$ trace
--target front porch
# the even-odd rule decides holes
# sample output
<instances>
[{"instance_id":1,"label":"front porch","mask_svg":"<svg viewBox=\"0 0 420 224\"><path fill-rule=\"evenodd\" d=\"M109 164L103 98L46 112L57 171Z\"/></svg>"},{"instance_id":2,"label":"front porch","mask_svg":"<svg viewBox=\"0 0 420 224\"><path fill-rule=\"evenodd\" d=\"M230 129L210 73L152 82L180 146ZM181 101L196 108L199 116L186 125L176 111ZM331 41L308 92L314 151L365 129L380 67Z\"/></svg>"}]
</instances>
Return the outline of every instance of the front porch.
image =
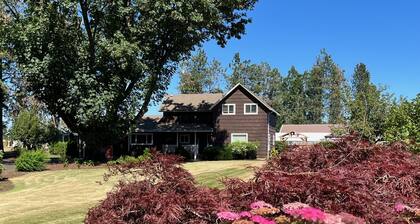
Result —
<instances>
[{"instance_id":1,"label":"front porch","mask_svg":"<svg viewBox=\"0 0 420 224\"><path fill-rule=\"evenodd\" d=\"M128 150L130 154L135 155L141 154L145 148L154 149L162 152L163 153L176 153L177 149L183 149L189 152L194 160L197 160L199 155L199 151L213 144L212 132L206 131L200 131L194 130L196 131L160 132L135 132L129 135L128 140Z\"/></svg>"}]
</instances>

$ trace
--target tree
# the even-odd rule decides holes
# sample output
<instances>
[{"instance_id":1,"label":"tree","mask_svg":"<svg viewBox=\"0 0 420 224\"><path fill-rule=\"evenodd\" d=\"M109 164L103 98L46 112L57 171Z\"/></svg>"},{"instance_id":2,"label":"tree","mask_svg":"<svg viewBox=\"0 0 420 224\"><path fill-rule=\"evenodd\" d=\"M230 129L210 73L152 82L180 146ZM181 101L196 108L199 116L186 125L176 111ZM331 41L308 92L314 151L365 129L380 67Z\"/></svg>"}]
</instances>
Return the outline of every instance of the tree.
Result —
<instances>
[{"instance_id":1,"label":"tree","mask_svg":"<svg viewBox=\"0 0 420 224\"><path fill-rule=\"evenodd\" d=\"M43 120L37 111L33 110L25 110L20 113L16 118L13 123L11 130L11 135L13 139L18 140L23 143L24 146L29 149L34 149L38 147L42 144L47 143L51 138L51 131L49 127Z\"/></svg>"},{"instance_id":2,"label":"tree","mask_svg":"<svg viewBox=\"0 0 420 224\"><path fill-rule=\"evenodd\" d=\"M200 49L197 54L191 57L191 59L181 62L179 72L180 78L179 87L178 87L181 93L209 93L220 92L222 91L218 84L220 77L224 75L225 71L221 66L220 62L214 59L210 63L204 50Z\"/></svg>"},{"instance_id":3,"label":"tree","mask_svg":"<svg viewBox=\"0 0 420 224\"><path fill-rule=\"evenodd\" d=\"M211 39L215 39L219 45L225 46L230 38L240 38L244 33L246 24L251 21L246 13L254 7L256 0L230 0L224 1L208 0L188 1L182 0L102 1L72 0L70 1L23 1L23 6L8 4L6 13L13 16L14 29L8 41L14 46L13 51L19 68L24 76L30 91L47 106L53 115L58 115L73 132L77 132L88 148L87 155L93 157L93 153L119 140L146 112L149 104L162 98L179 61L187 58L192 50Z\"/></svg>"},{"instance_id":4,"label":"tree","mask_svg":"<svg viewBox=\"0 0 420 224\"><path fill-rule=\"evenodd\" d=\"M380 89L370 82L370 74L365 64L357 64L354 70L352 85L352 91L353 99L350 104L350 127L366 138L373 140L383 137L385 119L390 107L391 96L390 96L385 93L385 89Z\"/></svg>"},{"instance_id":5,"label":"tree","mask_svg":"<svg viewBox=\"0 0 420 224\"><path fill-rule=\"evenodd\" d=\"M281 78L280 73L277 68L272 68L268 63L264 62L257 64L252 63L250 60L246 60L242 61L240 57L239 53L236 53L232 61L229 65L230 69L233 70L231 74L225 76L227 83L228 90L232 88L239 83L243 85L251 91L256 94L260 96L266 100L271 104L279 93L281 82Z\"/></svg>"},{"instance_id":6,"label":"tree","mask_svg":"<svg viewBox=\"0 0 420 224\"><path fill-rule=\"evenodd\" d=\"M294 66L292 66L287 75L283 80L283 85L282 92L284 96L283 99L283 115L285 118L285 123L297 124L301 124L306 123L305 110L305 101L304 80L304 76L298 72Z\"/></svg>"},{"instance_id":7,"label":"tree","mask_svg":"<svg viewBox=\"0 0 420 224\"><path fill-rule=\"evenodd\" d=\"M323 102L323 98L324 90L323 86L324 80L324 76L322 70L318 62L313 67L310 72L306 73L305 80L305 93L306 98L305 102L306 106L306 119L308 123L313 124L317 124L322 123L324 111Z\"/></svg>"},{"instance_id":8,"label":"tree","mask_svg":"<svg viewBox=\"0 0 420 224\"><path fill-rule=\"evenodd\" d=\"M392 142L397 141L403 141L410 145L414 152L420 152L420 94L417 94L416 98L411 101L405 99L401 99L400 104L392 106L388 116L386 118L385 123L385 127L384 136L385 140Z\"/></svg>"}]
</instances>

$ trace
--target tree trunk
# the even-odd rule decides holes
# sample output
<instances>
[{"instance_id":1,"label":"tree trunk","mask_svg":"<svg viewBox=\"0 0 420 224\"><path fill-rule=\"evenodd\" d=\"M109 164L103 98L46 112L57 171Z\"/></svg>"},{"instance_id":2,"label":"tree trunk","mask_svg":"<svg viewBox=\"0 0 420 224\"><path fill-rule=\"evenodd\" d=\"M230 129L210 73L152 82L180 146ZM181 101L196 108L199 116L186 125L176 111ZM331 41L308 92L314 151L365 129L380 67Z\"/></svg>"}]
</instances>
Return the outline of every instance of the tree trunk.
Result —
<instances>
[{"instance_id":1,"label":"tree trunk","mask_svg":"<svg viewBox=\"0 0 420 224\"><path fill-rule=\"evenodd\" d=\"M1 123L0 132L0 141L1 139L0 150L2 152L4 152L3 135L4 134L3 131L4 124L3 123L3 108L5 97L5 93L2 88L0 91L0 119ZM0 85L2 84L3 80L3 58L1 58L0 61Z\"/></svg>"}]
</instances>

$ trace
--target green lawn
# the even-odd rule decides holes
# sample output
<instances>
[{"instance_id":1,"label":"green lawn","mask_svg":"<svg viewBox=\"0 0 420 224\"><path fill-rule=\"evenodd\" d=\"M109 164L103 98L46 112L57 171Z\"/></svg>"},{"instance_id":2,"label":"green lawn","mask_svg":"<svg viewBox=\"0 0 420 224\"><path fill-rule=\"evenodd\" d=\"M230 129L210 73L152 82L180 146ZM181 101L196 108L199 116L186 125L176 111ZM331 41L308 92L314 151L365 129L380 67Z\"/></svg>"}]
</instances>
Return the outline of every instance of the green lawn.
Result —
<instances>
[{"instance_id":1,"label":"green lawn","mask_svg":"<svg viewBox=\"0 0 420 224\"><path fill-rule=\"evenodd\" d=\"M70 169L66 170L37 172L10 179L16 187L10 191L0 193L0 223L6 223L10 224L19 223L81 223L89 207L92 207L105 197L106 193L112 189L112 181L101 185L97 182L102 180L105 169ZM261 161L207 161L201 162L188 163L184 165L196 178L199 184L215 187L220 187L219 179L223 177L233 177L248 178L252 176L252 170L246 168L249 166L260 166L265 162Z\"/></svg>"}]
</instances>

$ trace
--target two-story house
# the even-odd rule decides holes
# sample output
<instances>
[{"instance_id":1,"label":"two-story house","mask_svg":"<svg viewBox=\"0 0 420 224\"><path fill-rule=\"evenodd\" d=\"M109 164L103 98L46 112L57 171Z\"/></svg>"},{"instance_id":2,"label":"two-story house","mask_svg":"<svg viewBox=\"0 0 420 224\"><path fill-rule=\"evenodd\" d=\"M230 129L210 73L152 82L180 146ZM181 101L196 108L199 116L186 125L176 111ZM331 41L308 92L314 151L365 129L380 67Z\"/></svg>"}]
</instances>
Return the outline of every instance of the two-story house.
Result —
<instances>
[{"instance_id":1,"label":"two-story house","mask_svg":"<svg viewBox=\"0 0 420 224\"><path fill-rule=\"evenodd\" d=\"M200 150L210 145L222 145L237 141L251 141L259 143L259 148L256 155L260 158L264 158L268 156L271 149L274 147L276 118L279 114L265 102L242 85L238 84L226 93L182 94L165 97L161 107L162 117L145 117L128 139L129 150L136 150L147 147L152 148L166 152L173 152L179 145L189 150L197 157Z\"/></svg>"}]
</instances>

